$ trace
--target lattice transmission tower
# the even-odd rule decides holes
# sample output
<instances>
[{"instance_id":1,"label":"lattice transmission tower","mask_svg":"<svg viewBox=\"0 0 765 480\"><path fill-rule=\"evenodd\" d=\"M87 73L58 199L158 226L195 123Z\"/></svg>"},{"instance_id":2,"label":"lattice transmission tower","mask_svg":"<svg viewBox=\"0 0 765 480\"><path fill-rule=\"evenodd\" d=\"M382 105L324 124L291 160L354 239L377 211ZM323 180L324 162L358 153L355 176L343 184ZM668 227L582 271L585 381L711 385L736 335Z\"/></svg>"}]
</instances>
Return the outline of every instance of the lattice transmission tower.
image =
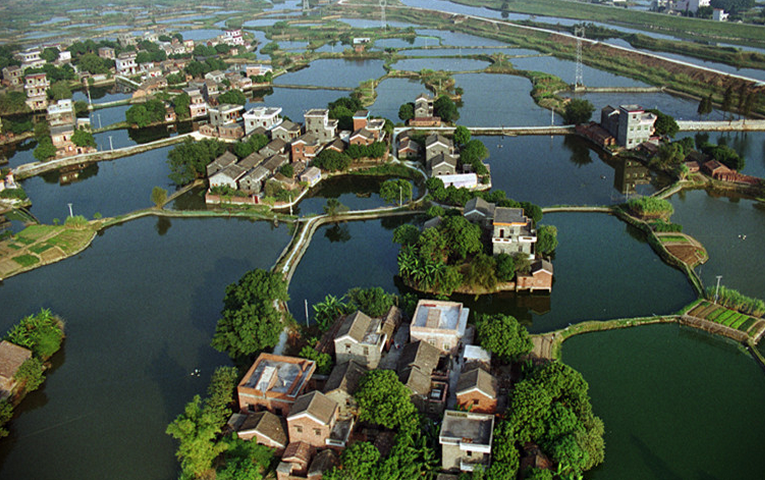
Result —
<instances>
[{"instance_id":1,"label":"lattice transmission tower","mask_svg":"<svg viewBox=\"0 0 765 480\"><path fill-rule=\"evenodd\" d=\"M386 29L386 22L385 9L387 1L385 0L379 0L379 4L381 8L381 27L383 30Z\"/></svg>"},{"instance_id":2,"label":"lattice transmission tower","mask_svg":"<svg viewBox=\"0 0 765 480\"><path fill-rule=\"evenodd\" d=\"M582 40L585 35L585 30L584 26L575 27L574 34L576 38L576 58L575 77L574 88L576 91L577 88L584 87L583 78L582 49Z\"/></svg>"},{"instance_id":3,"label":"lattice transmission tower","mask_svg":"<svg viewBox=\"0 0 765 480\"><path fill-rule=\"evenodd\" d=\"M302 4L302 8L303 12L306 12L311 9L310 8L309 0L303 0Z\"/></svg>"}]
</instances>

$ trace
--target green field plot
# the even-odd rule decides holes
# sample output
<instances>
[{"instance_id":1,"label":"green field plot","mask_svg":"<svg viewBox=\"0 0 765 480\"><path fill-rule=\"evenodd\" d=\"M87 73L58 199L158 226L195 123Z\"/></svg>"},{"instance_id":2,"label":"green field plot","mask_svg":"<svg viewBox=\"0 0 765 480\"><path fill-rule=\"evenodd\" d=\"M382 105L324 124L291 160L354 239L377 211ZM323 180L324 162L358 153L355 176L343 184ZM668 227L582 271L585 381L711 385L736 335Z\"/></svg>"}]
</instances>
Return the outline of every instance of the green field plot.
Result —
<instances>
[{"instance_id":1,"label":"green field plot","mask_svg":"<svg viewBox=\"0 0 765 480\"><path fill-rule=\"evenodd\" d=\"M739 315L741 316L737 317L735 321L730 324L730 328L742 329L740 328L748 319L752 318L746 315Z\"/></svg>"},{"instance_id":2,"label":"green field plot","mask_svg":"<svg viewBox=\"0 0 765 480\"><path fill-rule=\"evenodd\" d=\"M24 243L31 243L36 240L47 235L52 233L56 231L62 229L62 227L45 225L33 225L26 228L22 231L17 234L16 238L21 240L21 238L25 239Z\"/></svg>"},{"instance_id":3,"label":"green field plot","mask_svg":"<svg viewBox=\"0 0 765 480\"><path fill-rule=\"evenodd\" d=\"M746 332L756 323L755 319L751 317L748 317L742 324L737 327L737 329Z\"/></svg>"},{"instance_id":4,"label":"green field plot","mask_svg":"<svg viewBox=\"0 0 765 480\"><path fill-rule=\"evenodd\" d=\"M663 235L658 237L660 241L664 243L677 242L689 242L689 241L686 237L680 236L665 236Z\"/></svg>"},{"instance_id":5,"label":"green field plot","mask_svg":"<svg viewBox=\"0 0 765 480\"><path fill-rule=\"evenodd\" d=\"M76 250L86 243L90 238L92 234L91 230L78 230L68 229L48 240L48 243L59 247L66 253L70 253Z\"/></svg>"},{"instance_id":6,"label":"green field plot","mask_svg":"<svg viewBox=\"0 0 765 480\"><path fill-rule=\"evenodd\" d=\"M40 261L37 257L30 255L20 255L11 259L23 267L27 267L32 266L36 264Z\"/></svg>"},{"instance_id":7,"label":"green field plot","mask_svg":"<svg viewBox=\"0 0 765 480\"><path fill-rule=\"evenodd\" d=\"M34 253L39 254L51 248L53 248L53 245L46 243L41 243L43 244L34 245L30 247L28 249Z\"/></svg>"}]
</instances>

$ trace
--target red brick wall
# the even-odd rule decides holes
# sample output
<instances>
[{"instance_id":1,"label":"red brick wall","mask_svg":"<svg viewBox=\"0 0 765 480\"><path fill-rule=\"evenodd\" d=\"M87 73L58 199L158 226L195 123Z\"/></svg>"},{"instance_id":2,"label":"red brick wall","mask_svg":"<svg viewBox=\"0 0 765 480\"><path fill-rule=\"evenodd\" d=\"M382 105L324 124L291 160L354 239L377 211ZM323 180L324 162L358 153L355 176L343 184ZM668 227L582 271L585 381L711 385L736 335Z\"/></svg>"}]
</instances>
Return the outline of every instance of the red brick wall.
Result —
<instances>
[{"instance_id":1,"label":"red brick wall","mask_svg":"<svg viewBox=\"0 0 765 480\"><path fill-rule=\"evenodd\" d=\"M457 394L457 404L463 409L478 413L486 413L491 414L496 412L497 404L497 399L490 399L480 392L478 391L473 391L461 395Z\"/></svg>"},{"instance_id":2,"label":"red brick wall","mask_svg":"<svg viewBox=\"0 0 765 480\"><path fill-rule=\"evenodd\" d=\"M329 437L331 430L330 426L317 423L306 417L303 417L292 421L288 420L288 433L290 442L296 442L301 441L316 447L320 448L325 446L325 440Z\"/></svg>"}]
</instances>

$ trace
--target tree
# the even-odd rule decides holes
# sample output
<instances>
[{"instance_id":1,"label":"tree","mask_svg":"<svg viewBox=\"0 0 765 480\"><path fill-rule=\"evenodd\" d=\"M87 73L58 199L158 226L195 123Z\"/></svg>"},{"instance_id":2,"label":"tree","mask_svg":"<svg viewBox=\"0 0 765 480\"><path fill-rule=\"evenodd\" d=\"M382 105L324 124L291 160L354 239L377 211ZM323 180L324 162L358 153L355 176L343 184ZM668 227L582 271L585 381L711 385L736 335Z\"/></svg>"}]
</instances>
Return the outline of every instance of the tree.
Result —
<instances>
[{"instance_id":1,"label":"tree","mask_svg":"<svg viewBox=\"0 0 765 480\"><path fill-rule=\"evenodd\" d=\"M697 113L701 116L709 115L713 110L712 95L711 93L706 97L702 97L702 98L697 109Z\"/></svg>"},{"instance_id":2,"label":"tree","mask_svg":"<svg viewBox=\"0 0 765 480\"><path fill-rule=\"evenodd\" d=\"M466 145L471 139L471 134L467 127L461 125L456 127L453 138L456 145Z\"/></svg>"},{"instance_id":3,"label":"tree","mask_svg":"<svg viewBox=\"0 0 765 480\"><path fill-rule=\"evenodd\" d=\"M218 100L220 104L233 104L244 105L247 103L247 99L244 93L240 90L236 89L232 89L227 91L220 95L219 94Z\"/></svg>"},{"instance_id":4,"label":"tree","mask_svg":"<svg viewBox=\"0 0 765 480\"><path fill-rule=\"evenodd\" d=\"M496 275L496 261L492 256L480 253L471 260L465 279L466 283L475 287L480 287L489 290L493 290L496 286L498 282Z\"/></svg>"},{"instance_id":5,"label":"tree","mask_svg":"<svg viewBox=\"0 0 765 480\"><path fill-rule=\"evenodd\" d=\"M401 105L399 109L398 116L404 123L414 118L414 103L410 102L409 103L405 103Z\"/></svg>"},{"instance_id":6,"label":"tree","mask_svg":"<svg viewBox=\"0 0 765 480\"><path fill-rule=\"evenodd\" d=\"M16 91L11 91L4 94L0 95L0 114L7 115L29 112L29 108L26 104L26 96L24 92Z\"/></svg>"},{"instance_id":7,"label":"tree","mask_svg":"<svg viewBox=\"0 0 765 480\"><path fill-rule=\"evenodd\" d=\"M325 214L330 217L334 217L340 214L349 210L347 206L343 205L337 198L328 198L326 203L323 209Z\"/></svg>"},{"instance_id":8,"label":"tree","mask_svg":"<svg viewBox=\"0 0 765 480\"><path fill-rule=\"evenodd\" d=\"M332 172L335 171L343 171L347 169L351 161L350 157L342 153L332 149L324 149L313 159L313 165L324 170Z\"/></svg>"},{"instance_id":9,"label":"tree","mask_svg":"<svg viewBox=\"0 0 765 480\"><path fill-rule=\"evenodd\" d=\"M226 449L226 444L216 441L224 423L211 409L205 407L199 395L195 395L192 401L187 404L184 410L166 429L166 433L179 441L179 446L175 456L181 461L181 467L186 477L200 476L211 469L213 460Z\"/></svg>"},{"instance_id":10,"label":"tree","mask_svg":"<svg viewBox=\"0 0 765 480\"><path fill-rule=\"evenodd\" d=\"M512 316L501 314L481 315L476 328L482 347L496 355L503 362L509 362L517 360L517 358L530 352L533 346L527 330Z\"/></svg>"},{"instance_id":11,"label":"tree","mask_svg":"<svg viewBox=\"0 0 765 480\"><path fill-rule=\"evenodd\" d=\"M350 478L359 480L375 478L372 472L380 459L380 452L374 445L368 442L358 442L351 445L343 451L341 459L344 470L346 470Z\"/></svg>"},{"instance_id":12,"label":"tree","mask_svg":"<svg viewBox=\"0 0 765 480\"><path fill-rule=\"evenodd\" d=\"M60 80L53 83L47 91L48 97L55 101L72 98L72 94L71 90L67 81Z\"/></svg>"},{"instance_id":13,"label":"tree","mask_svg":"<svg viewBox=\"0 0 765 480\"><path fill-rule=\"evenodd\" d=\"M85 70L95 75L109 73L110 66L106 60L102 59L93 53L88 53L80 57L75 63L81 70Z\"/></svg>"},{"instance_id":14,"label":"tree","mask_svg":"<svg viewBox=\"0 0 765 480\"><path fill-rule=\"evenodd\" d=\"M726 89L723 95L723 99L720 107L723 112L730 112L732 104L733 98L733 87L729 84Z\"/></svg>"},{"instance_id":15,"label":"tree","mask_svg":"<svg viewBox=\"0 0 765 480\"><path fill-rule=\"evenodd\" d=\"M38 144L33 153L33 156L39 161L43 162L53 157L55 157L57 149L53 144L50 137L45 137L37 142Z\"/></svg>"},{"instance_id":16,"label":"tree","mask_svg":"<svg viewBox=\"0 0 765 480\"><path fill-rule=\"evenodd\" d=\"M662 113L659 109L650 109L646 111L652 113L657 116L654 126L655 133L659 135L665 135L672 138L676 135L679 130L679 128L673 116Z\"/></svg>"},{"instance_id":17,"label":"tree","mask_svg":"<svg viewBox=\"0 0 765 480\"><path fill-rule=\"evenodd\" d=\"M173 104L176 115L179 120L184 120L190 118L190 98L187 93L183 92L173 98Z\"/></svg>"},{"instance_id":18,"label":"tree","mask_svg":"<svg viewBox=\"0 0 765 480\"><path fill-rule=\"evenodd\" d=\"M393 242L402 245L412 245L416 244L419 238L420 234L420 229L412 224L403 224L395 228L393 235Z\"/></svg>"},{"instance_id":19,"label":"tree","mask_svg":"<svg viewBox=\"0 0 765 480\"><path fill-rule=\"evenodd\" d=\"M443 95L434 102L434 115L440 117L445 123L451 123L459 119L459 114L458 109L454 102L446 95Z\"/></svg>"},{"instance_id":20,"label":"tree","mask_svg":"<svg viewBox=\"0 0 765 480\"><path fill-rule=\"evenodd\" d=\"M31 357L22 363L14 375L14 379L17 380L27 394L28 393L34 391L44 382L45 376L43 375L44 367L41 361L36 357Z\"/></svg>"},{"instance_id":21,"label":"tree","mask_svg":"<svg viewBox=\"0 0 765 480\"><path fill-rule=\"evenodd\" d=\"M592 114L595 109L590 101L583 99L573 98L566 104L563 115L566 124L579 124L589 122Z\"/></svg>"},{"instance_id":22,"label":"tree","mask_svg":"<svg viewBox=\"0 0 765 480\"><path fill-rule=\"evenodd\" d=\"M353 288L348 291L347 296L349 299L349 310L359 310L372 317L383 317L395 303L395 296L388 293L380 287L372 287L370 288Z\"/></svg>"},{"instance_id":23,"label":"tree","mask_svg":"<svg viewBox=\"0 0 765 480\"><path fill-rule=\"evenodd\" d=\"M58 58L60 53L58 49L53 47L46 47L43 51L39 57L49 63L55 62Z\"/></svg>"},{"instance_id":24,"label":"tree","mask_svg":"<svg viewBox=\"0 0 765 480\"><path fill-rule=\"evenodd\" d=\"M409 181L402 179L391 179L385 181L380 187L380 196L388 203L397 203L400 205L411 200L412 198L412 186Z\"/></svg>"},{"instance_id":25,"label":"tree","mask_svg":"<svg viewBox=\"0 0 765 480\"><path fill-rule=\"evenodd\" d=\"M484 249L481 240L481 227L472 223L462 216L450 216L445 218L439 228L446 241L457 260L464 260L468 255L480 252Z\"/></svg>"},{"instance_id":26,"label":"tree","mask_svg":"<svg viewBox=\"0 0 765 480\"><path fill-rule=\"evenodd\" d=\"M537 231L536 251L543 255L548 255L552 253L558 245L557 234L557 227L550 225L539 225Z\"/></svg>"},{"instance_id":27,"label":"tree","mask_svg":"<svg viewBox=\"0 0 765 480\"><path fill-rule=\"evenodd\" d=\"M338 130L353 130L353 117L355 112L343 105L338 105L330 110L328 114L329 118L338 120Z\"/></svg>"},{"instance_id":28,"label":"tree","mask_svg":"<svg viewBox=\"0 0 765 480\"><path fill-rule=\"evenodd\" d=\"M327 294L322 302L313 305L314 315L314 320L321 331L326 331L332 324L337 319L341 316L349 312L348 304L343 301L345 297L338 298L331 294Z\"/></svg>"},{"instance_id":29,"label":"tree","mask_svg":"<svg viewBox=\"0 0 765 480\"><path fill-rule=\"evenodd\" d=\"M354 396L359 406L359 420L374 423L390 429L394 429L409 425L416 420L416 409L411 400L410 391L398 379L395 372L391 370L373 370L364 375L359 382L358 390Z\"/></svg>"},{"instance_id":30,"label":"tree","mask_svg":"<svg viewBox=\"0 0 765 480\"><path fill-rule=\"evenodd\" d=\"M155 205L156 207L161 209L167 201L167 190L164 189L158 186L155 186L152 191L151 196L151 200Z\"/></svg>"},{"instance_id":31,"label":"tree","mask_svg":"<svg viewBox=\"0 0 765 480\"><path fill-rule=\"evenodd\" d=\"M298 354L299 357L308 359L316 362L317 373L321 375L328 375L331 373L333 366L332 356L327 353L320 353L310 346L304 346Z\"/></svg>"},{"instance_id":32,"label":"tree","mask_svg":"<svg viewBox=\"0 0 765 480\"><path fill-rule=\"evenodd\" d=\"M186 139L183 143L175 147L168 154L168 162L171 172L169 176L177 185L185 185L197 178L203 178L206 174L206 166L226 151L226 144L222 142L212 139L205 139L196 143L190 139Z\"/></svg>"},{"instance_id":33,"label":"tree","mask_svg":"<svg viewBox=\"0 0 765 480\"><path fill-rule=\"evenodd\" d=\"M82 129L77 129L71 137L71 141L76 145L82 147L97 147L96 141L92 133L86 130Z\"/></svg>"},{"instance_id":34,"label":"tree","mask_svg":"<svg viewBox=\"0 0 765 480\"><path fill-rule=\"evenodd\" d=\"M283 321L284 315L274 304L288 301L287 287L282 275L258 269L246 273L238 282L227 285L222 314L222 318L218 321L211 345L218 350L227 353L233 358L247 357L267 348L275 346L284 327Z\"/></svg>"}]
</instances>

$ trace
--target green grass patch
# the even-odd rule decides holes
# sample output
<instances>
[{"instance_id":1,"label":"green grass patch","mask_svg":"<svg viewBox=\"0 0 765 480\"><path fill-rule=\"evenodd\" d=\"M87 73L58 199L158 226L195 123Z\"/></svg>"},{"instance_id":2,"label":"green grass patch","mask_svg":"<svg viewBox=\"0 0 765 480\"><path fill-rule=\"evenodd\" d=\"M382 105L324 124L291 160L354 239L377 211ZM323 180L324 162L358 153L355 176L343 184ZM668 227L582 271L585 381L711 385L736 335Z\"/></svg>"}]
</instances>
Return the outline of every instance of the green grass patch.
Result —
<instances>
[{"instance_id":1,"label":"green grass patch","mask_svg":"<svg viewBox=\"0 0 765 480\"><path fill-rule=\"evenodd\" d=\"M726 326L730 326L739 319L743 317L744 316L736 312L734 314L730 315L726 315L724 319L719 319L718 322Z\"/></svg>"},{"instance_id":2,"label":"green grass patch","mask_svg":"<svg viewBox=\"0 0 765 480\"><path fill-rule=\"evenodd\" d=\"M14 261L23 267L27 267L32 266L36 264L40 261L37 257L30 255L24 254L26 255L21 255L12 258Z\"/></svg>"},{"instance_id":3,"label":"green grass patch","mask_svg":"<svg viewBox=\"0 0 765 480\"><path fill-rule=\"evenodd\" d=\"M730 325L733 328L741 330L741 328L740 328L747 320L751 318L751 317L745 315L741 315L737 320Z\"/></svg>"},{"instance_id":4,"label":"green grass patch","mask_svg":"<svg viewBox=\"0 0 765 480\"><path fill-rule=\"evenodd\" d=\"M658 237L662 243L677 242L688 242L688 240L686 237L678 236L660 236Z\"/></svg>"},{"instance_id":5,"label":"green grass patch","mask_svg":"<svg viewBox=\"0 0 765 480\"><path fill-rule=\"evenodd\" d=\"M87 229L79 230L71 229L67 229L54 237L48 240L48 243L59 247L67 254L76 250L85 244L91 235L91 230Z\"/></svg>"},{"instance_id":6,"label":"green grass patch","mask_svg":"<svg viewBox=\"0 0 765 480\"><path fill-rule=\"evenodd\" d=\"M717 309L711 311L706 317L707 320L716 322L718 317L719 317L724 313L726 312L726 309L718 307Z\"/></svg>"},{"instance_id":7,"label":"green grass patch","mask_svg":"<svg viewBox=\"0 0 765 480\"><path fill-rule=\"evenodd\" d=\"M16 250L20 250L22 247L23 246L13 243L8 244L9 248Z\"/></svg>"},{"instance_id":8,"label":"green grass patch","mask_svg":"<svg viewBox=\"0 0 765 480\"><path fill-rule=\"evenodd\" d=\"M737 327L740 331L742 331L746 332L754 325L756 321L755 319L751 317L747 317L744 322Z\"/></svg>"},{"instance_id":9,"label":"green grass patch","mask_svg":"<svg viewBox=\"0 0 765 480\"><path fill-rule=\"evenodd\" d=\"M34 245L30 247L29 246L29 250L33 252L33 253L40 254L45 251L53 247L54 246L47 243L43 243L43 244Z\"/></svg>"},{"instance_id":10,"label":"green grass patch","mask_svg":"<svg viewBox=\"0 0 765 480\"><path fill-rule=\"evenodd\" d=\"M36 239L27 238L20 235L22 234L17 234L14 240L25 245L30 245L34 243Z\"/></svg>"},{"instance_id":11,"label":"green grass patch","mask_svg":"<svg viewBox=\"0 0 765 480\"><path fill-rule=\"evenodd\" d=\"M57 226L43 225L33 225L27 227L17 235L20 237L23 237L29 239L36 240L42 237L61 229L62 227Z\"/></svg>"},{"instance_id":12,"label":"green grass patch","mask_svg":"<svg viewBox=\"0 0 765 480\"><path fill-rule=\"evenodd\" d=\"M735 315L735 311L727 310L722 314L717 317L716 320L719 324L724 322L731 317Z\"/></svg>"}]
</instances>

